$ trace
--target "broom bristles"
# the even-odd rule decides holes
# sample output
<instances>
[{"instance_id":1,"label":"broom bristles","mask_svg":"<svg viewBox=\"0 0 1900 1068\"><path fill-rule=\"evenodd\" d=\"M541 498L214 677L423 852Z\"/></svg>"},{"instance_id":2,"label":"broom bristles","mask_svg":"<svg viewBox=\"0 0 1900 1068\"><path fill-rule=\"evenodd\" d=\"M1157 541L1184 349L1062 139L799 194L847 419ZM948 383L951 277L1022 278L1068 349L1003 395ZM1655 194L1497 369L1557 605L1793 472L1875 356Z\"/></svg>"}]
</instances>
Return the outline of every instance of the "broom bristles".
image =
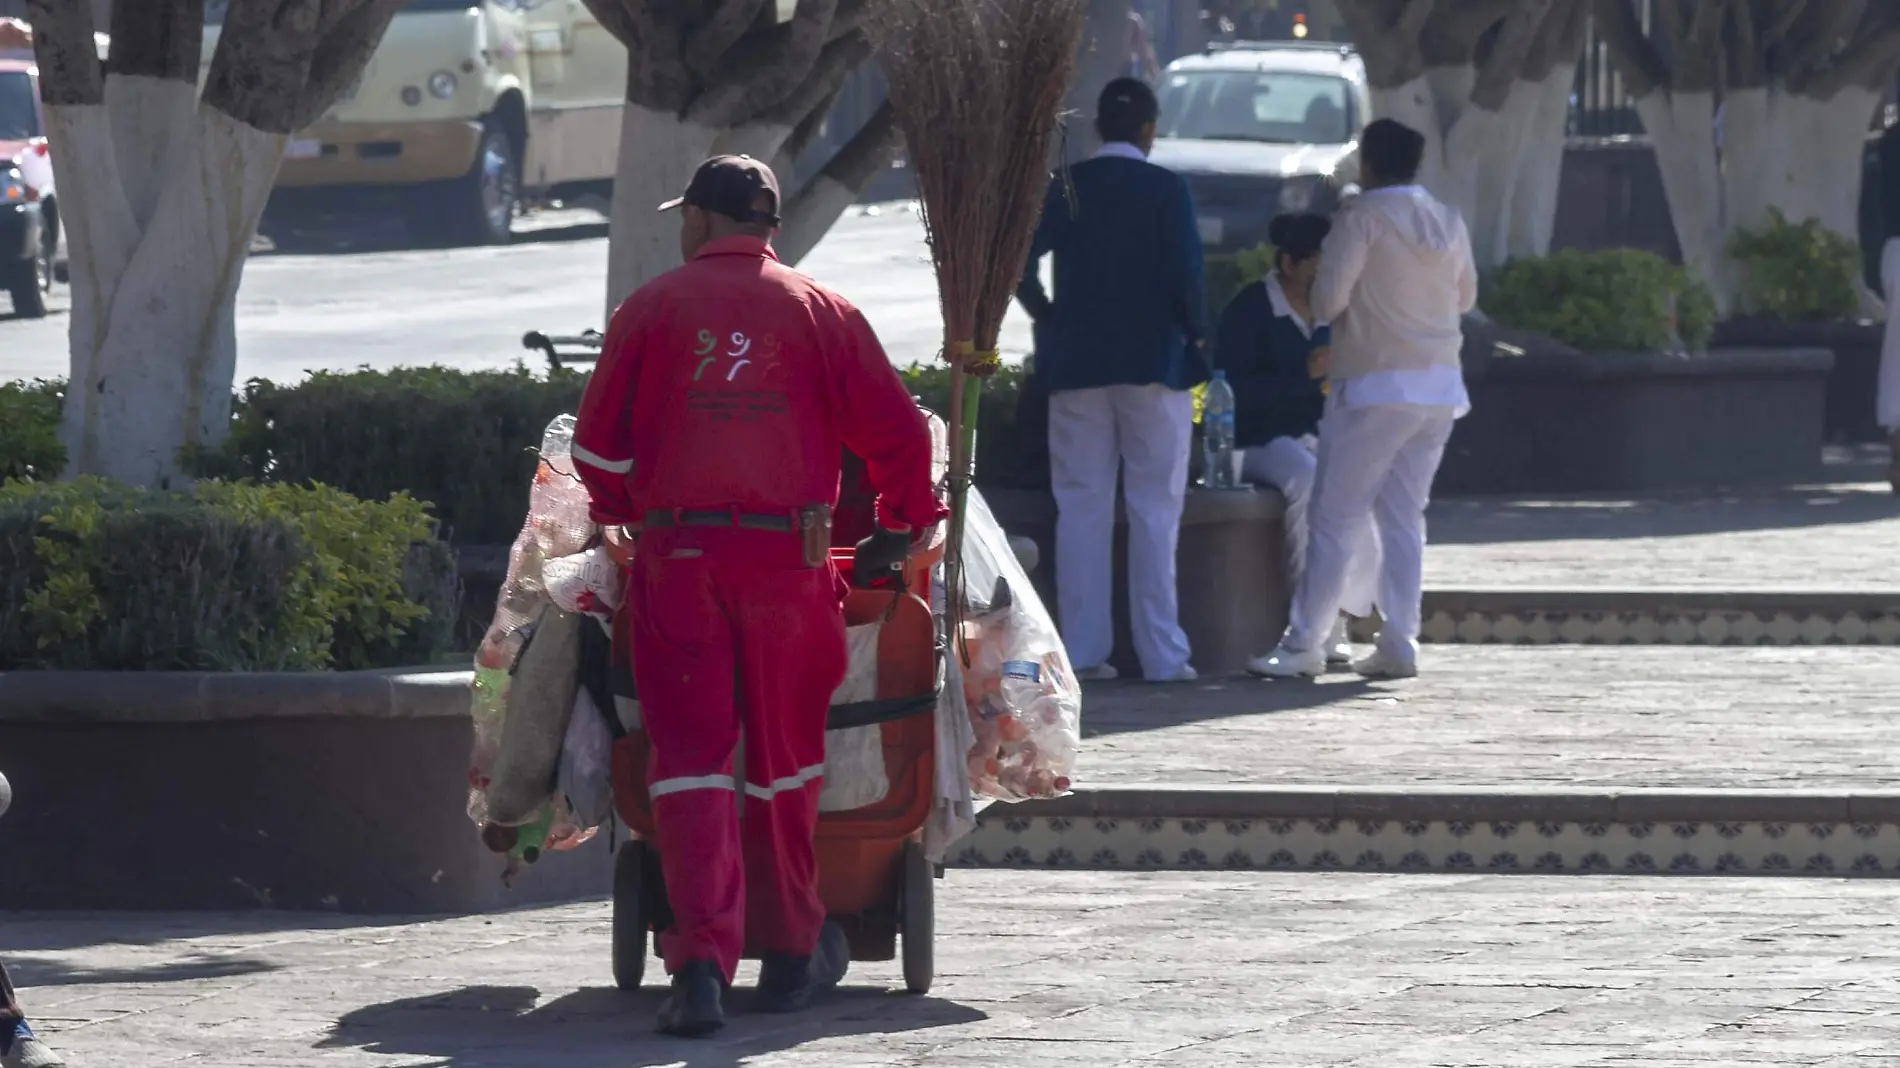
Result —
<instances>
[{"instance_id":1,"label":"broom bristles","mask_svg":"<svg viewBox=\"0 0 1900 1068\"><path fill-rule=\"evenodd\" d=\"M1086 0L892 0L878 34L889 98L904 133L937 276L947 355L959 363L959 342L980 353L994 351L1004 315L1022 273L1048 185L1048 151L1069 82L1085 16Z\"/></svg>"}]
</instances>

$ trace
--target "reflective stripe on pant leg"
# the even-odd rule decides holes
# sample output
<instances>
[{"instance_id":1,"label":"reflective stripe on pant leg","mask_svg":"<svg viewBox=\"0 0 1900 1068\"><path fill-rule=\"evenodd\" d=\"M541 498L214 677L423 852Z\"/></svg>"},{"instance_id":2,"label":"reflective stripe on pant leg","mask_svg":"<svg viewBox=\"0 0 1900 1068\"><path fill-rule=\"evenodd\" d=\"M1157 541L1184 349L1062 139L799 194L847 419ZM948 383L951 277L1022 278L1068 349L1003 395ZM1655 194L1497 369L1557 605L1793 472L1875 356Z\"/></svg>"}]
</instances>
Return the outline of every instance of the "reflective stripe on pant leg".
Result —
<instances>
[{"instance_id":1,"label":"reflective stripe on pant leg","mask_svg":"<svg viewBox=\"0 0 1900 1068\"><path fill-rule=\"evenodd\" d=\"M815 946L826 912L819 896L815 836L824 767L824 730L830 699L845 675L847 657L842 614L826 569L803 572L756 572L739 579L752 595L734 616L740 635L741 706L746 736L742 837L747 877L747 943L753 951L805 955Z\"/></svg>"},{"instance_id":2,"label":"reflective stripe on pant leg","mask_svg":"<svg viewBox=\"0 0 1900 1068\"><path fill-rule=\"evenodd\" d=\"M669 974L692 960L714 960L730 980L744 945L744 878L733 769L739 726L733 682L735 649L732 627L715 595L710 556L672 556L680 532L663 530L646 533L632 567L633 657L649 748L648 782L662 871L675 924L659 936Z\"/></svg>"}]
</instances>

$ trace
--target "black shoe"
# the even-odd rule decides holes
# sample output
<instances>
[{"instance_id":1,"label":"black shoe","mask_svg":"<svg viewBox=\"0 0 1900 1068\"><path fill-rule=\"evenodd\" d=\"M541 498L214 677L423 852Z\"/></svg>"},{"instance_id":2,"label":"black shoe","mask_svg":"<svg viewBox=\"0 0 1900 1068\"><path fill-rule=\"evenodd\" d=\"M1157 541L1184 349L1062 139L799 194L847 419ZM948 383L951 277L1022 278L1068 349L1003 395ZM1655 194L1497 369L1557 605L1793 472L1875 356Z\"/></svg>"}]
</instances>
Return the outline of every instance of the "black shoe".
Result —
<instances>
[{"instance_id":1,"label":"black shoe","mask_svg":"<svg viewBox=\"0 0 1900 1068\"><path fill-rule=\"evenodd\" d=\"M685 1038L703 1037L721 1028L725 1021L721 1001L725 981L716 963L706 960L695 960L685 964L671 979L671 992L658 1011L657 1030L663 1034Z\"/></svg>"},{"instance_id":2,"label":"black shoe","mask_svg":"<svg viewBox=\"0 0 1900 1068\"><path fill-rule=\"evenodd\" d=\"M828 920L821 929L818 944L812 955L766 954L761 959L761 973L753 1009L763 1013L791 1013L807 1008L816 994L833 988L841 982L847 972L850 960L848 939L842 927Z\"/></svg>"}]
</instances>

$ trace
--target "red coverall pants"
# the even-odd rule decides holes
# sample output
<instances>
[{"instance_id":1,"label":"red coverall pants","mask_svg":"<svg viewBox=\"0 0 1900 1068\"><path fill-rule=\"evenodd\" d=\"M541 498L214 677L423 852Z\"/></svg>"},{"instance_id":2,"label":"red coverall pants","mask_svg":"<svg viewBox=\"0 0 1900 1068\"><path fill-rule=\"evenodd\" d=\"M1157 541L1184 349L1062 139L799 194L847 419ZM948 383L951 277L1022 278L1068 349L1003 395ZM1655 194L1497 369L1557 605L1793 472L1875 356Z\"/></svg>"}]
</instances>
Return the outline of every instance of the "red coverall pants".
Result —
<instances>
[{"instance_id":1,"label":"red coverall pants","mask_svg":"<svg viewBox=\"0 0 1900 1068\"><path fill-rule=\"evenodd\" d=\"M847 668L841 602L846 588L832 566L806 567L799 536L775 531L681 526L646 530L640 537L630 575L633 667L650 748L649 787L665 884L675 924L659 938L668 973L693 960L714 960L730 983L742 952L811 954L826 916L818 895L814 840L825 755L824 727L828 708ZM735 776L734 754L743 727L746 768ZM744 819L741 825L735 791L743 793Z\"/></svg>"}]
</instances>

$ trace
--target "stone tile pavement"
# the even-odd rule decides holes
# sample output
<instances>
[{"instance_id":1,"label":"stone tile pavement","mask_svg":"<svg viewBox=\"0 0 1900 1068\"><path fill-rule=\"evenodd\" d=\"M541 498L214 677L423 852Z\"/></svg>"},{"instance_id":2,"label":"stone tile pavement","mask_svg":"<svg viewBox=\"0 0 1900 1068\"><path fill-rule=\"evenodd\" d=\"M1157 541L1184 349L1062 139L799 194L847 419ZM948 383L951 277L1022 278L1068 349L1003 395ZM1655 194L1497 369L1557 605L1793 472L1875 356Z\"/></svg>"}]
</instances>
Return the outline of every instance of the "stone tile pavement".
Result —
<instances>
[{"instance_id":1,"label":"stone tile pavement","mask_svg":"<svg viewBox=\"0 0 1900 1068\"><path fill-rule=\"evenodd\" d=\"M608 988L606 906L594 904L403 924L266 913L194 916L0 915L0 946L24 982L27 1007L79 1068L303 1068L707 1068L825 1066L1295 1066L1737 1066L1892 1068L1900 1062L1900 884L1816 881L1239 874L1106 874L954 871L940 886L937 990L922 999L897 994L894 966L862 965L846 988L802 1018L741 1017L714 1041L690 1045L658 1040L647 1030L658 993L622 994Z\"/></svg>"},{"instance_id":2,"label":"stone tile pavement","mask_svg":"<svg viewBox=\"0 0 1900 1068\"><path fill-rule=\"evenodd\" d=\"M1491 587L1740 590L1769 589L1851 591L1900 589L1900 501L1884 482L1859 481L1803 487L1743 491L1717 496L1573 497L1550 499L1453 498L1434 501L1429 514L1430 540L1425 571L1428 589ZM1864 465L1842 466L1841 473L1865 478Z\"/></svg>"},{"instance_id":3,"label":"stone tile pavement","mask_svg":"<svg viewBox=\"0 0 1900 1068\"><path fill-rule=\"evenodd\" d=\"M1085 739L1078 783L1261 783L1810 788L1891 788L1900 784L1900 648L1531 647L1440 645L1424 647L1418 680L1372 683L1338 673L1314 683L1224 679L1164 688L1132 681L1089 685L1082 704Z\"/></svg>"}]
</instances>

